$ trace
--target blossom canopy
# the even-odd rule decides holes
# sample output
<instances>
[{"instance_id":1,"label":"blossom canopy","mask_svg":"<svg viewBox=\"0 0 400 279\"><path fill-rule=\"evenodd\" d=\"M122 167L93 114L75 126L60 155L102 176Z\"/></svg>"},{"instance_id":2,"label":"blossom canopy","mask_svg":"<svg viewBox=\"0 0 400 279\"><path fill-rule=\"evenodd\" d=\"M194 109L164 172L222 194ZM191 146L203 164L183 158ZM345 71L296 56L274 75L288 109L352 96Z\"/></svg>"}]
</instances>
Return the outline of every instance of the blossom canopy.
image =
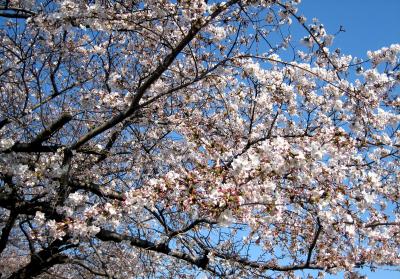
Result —
<instances>
[{"instance_id":1,"label":"blossom canopy","mask_svg":"<svg viewBox=\"0 0 400 279\"><path fill-rule=\"evenodd\" d=\"M184 0L105 0L99 1L33 0L29 1L0 1L0 273L5 278L194 278L273 278L294 277L299 270L316 277L341 271L357 277L359 267L400 266L400 192L399 188L400 106L400 43L367 52L364 58L353 57L331 48L335 35L328 33L323 24L302 15L298 0L230 0L226 1ZM302 29L303 35L299 39L290 32L293 24Z\"/></svg>"}]
</instances>

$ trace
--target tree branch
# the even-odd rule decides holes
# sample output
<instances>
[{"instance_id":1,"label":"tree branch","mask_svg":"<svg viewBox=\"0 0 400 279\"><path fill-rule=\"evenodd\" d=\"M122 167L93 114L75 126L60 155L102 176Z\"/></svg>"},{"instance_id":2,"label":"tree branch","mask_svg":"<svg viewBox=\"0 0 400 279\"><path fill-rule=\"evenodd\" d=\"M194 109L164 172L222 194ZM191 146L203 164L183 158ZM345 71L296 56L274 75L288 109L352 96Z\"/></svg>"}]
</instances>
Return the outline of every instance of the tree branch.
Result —
<instances>
[{"instance_id":1,"label":"tree branch","mask_svg":"<svg viewBox=\"0 0 400 279\"><path fill-rule=\"evenodd\" d=\"M12 14L6 13L0 13L0 17L8 18L21 19L26 19L31 17L31 15L21 14L16 13Z\"/></svg>"},{"instance_id":2,"label":"tree branch","mask_svg":"<svg viewBox=\"0 0 400 279\"><path fill-rule=\"evenodd\" d=\"M275 264L265 264L258 262L254 262L244 258L235 255L231 255L222 253L215 253L215 256L222 259L235 262L248 267L255 268L260 270L281 271L291 271L307 269L322 270L326 269L326 267L314 265L310 265L306 266L304 264L298 265L289 265L283 266Z\"/></svg>"},{"instance_id":3,"label":"tree branch","mask_svg":"<svg viewBox=\"0 0 400 279\"><path fill-rule=\"evenodd\" d=\"M106 192L101 189L101 186L94 183L82 183L74 182L74 181L69 183L70 186L75 190L83 190L88 191L100 197L104 197L117 200L124 201L125 199L124 195L115 191L108 191Z\"/></svg>"},{"instance_id":4,"label":"tree branch","mask_svg":"<svg viewBox=\"0 0 400 279\"><path fill-rule=\"evenodd\" d=\"M6 224L2 230L2 232L0 240L0 255L6 247L10 232L17 218L18 214L11 210L10 215L8 219Z\"/></svg>"},{"instance_id":5,"label":"tree branch","mask_svg":"<svg viewBox=\"0 0 400 279\"><path fill-rule=\"evenodd\" d=\"M78 260L72 259L67 259L63 260L63 263L77 265L85 269L91 273L95 275L105 277L109 277L109 275L105 273L103 273L96 271L90 267L88 266L84 263Z\"/></svg>"},{"instance_id":6,"label":"tree branch","mask_svg":"<svg viewBox=\"0 0 400 279\"><path fill-rule=\"evenodd\" d=\"M63 113L60 118L52 124L48 128L44 130L36 136L36 138L29 144L36 146L36 145L40 145L42 142L46 141L51 138L52 135L59 130L67 123L71 120L72 120L72 116L68 113Z\"/></svg>"},{"instance_id":7,"label":"tree branch","mask_svg":"<svg viewBox=\"0 0 400 279\"><path fill-rule=\"evenodd\" d=\"M196 257L176 250L171 249L164 243L156 244L152 242L128 235L124 235L114 232L102 229L96 236L99 239L103 241L112 241L116 242L129 241L131 245L138 248L156 252L164 254L172 257L177 259L185 261L197 267L211 272L215 274L216 272L213 268L208 266L208 258L205 256Z\"/></svg>"},{"instance_id":8,"label":"tree branch","mask_svg":"<svg viewBox=\"0 0 400 279\"><path fill-rule=\"evenodd\" d=\"M322 226L320 222L319 218L317 218L317 225L316 232L315 232L313 240L309 248L306 262L304 266L306 267L310 266L310 265L312 254L318 240L319 236L322 231Z\"/></svg>"},{"instance_id":9,"label":"tree branch","mask_svg":"<svg viewBox=\"0 0 400 279\"><path fill-rule=\"evenodd\" d=\"M57 213L55 209L50 203L46 202L37 201L33 202L27 201L22 201L17 199L14 194L8 193L0 192L0 207L13 211L17 214L24 214L34 216L38 210L39 211L45 213L47 218L58 220L62 220L64 218L58 213Z\"/></svg>"},{"instance_id":10,"label":"tree branch","mask_svg":"<svg viewBox=\"0 0 400 279\"><path fill-rule=\"evenodd\" d=\"M59 254L59 253L67 248L61 246L66 244L65 239L61 240L57 239L48 247L35 254L31 255L31 261L25 266L21 268L12 274L8 279L15 279L32 278L40 274L55 265L65 262L69 258L65 255Z\"/></svg>"},{"instance_id":11,"label":"tree branch","mask_svg":"<svg viewBox=\"0 0 400 279\"><path fill-rule=\"evenodd\" d=\"M217 222L212 221L205 219L197 219L191 223L186 227L180 230L174 231L172 231L169 235L169 237L173 237L177 235L185 233L189 231L198 225L203 224L208 224L212 225L213 224L217 224Z\"/></svg>"},{"instance_id":12,"label":"tree branch","mask_svg":"<svg viewBox=\"0 0 400 279\"><path fill-rule=\"evenodd\" d=\"M5 126L11 122L8 118L5 118L1 120L0 123L0 130Z\"/></svg>"},{"instance_id":13,"label":"tree branch","mask_svg":"<svg viewBox=\"0 0 400 279\"><path fill-rule=\"evenodd\" d=\"M4 153L15 152L24 152L28 153L41 152L55 152L59 148L63 146L59 145L55 145L45 146L41 144L50 139L54 133L61 129L65 124L72 120L72 116L67 113L63 113L59 119L52 124L37 135L31 142L27 143L22 143L16 142L12 147L7 150L3 151Z\"/></svg>"}]
</instances>

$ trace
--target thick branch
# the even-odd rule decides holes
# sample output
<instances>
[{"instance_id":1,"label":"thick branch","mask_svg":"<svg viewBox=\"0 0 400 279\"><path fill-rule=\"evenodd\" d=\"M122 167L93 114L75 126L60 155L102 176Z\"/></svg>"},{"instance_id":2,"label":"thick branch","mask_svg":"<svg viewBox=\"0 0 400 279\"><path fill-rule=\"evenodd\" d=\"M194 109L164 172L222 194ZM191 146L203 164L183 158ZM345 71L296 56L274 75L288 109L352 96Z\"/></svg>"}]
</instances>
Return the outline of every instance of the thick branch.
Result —
<instances>
[{"instance_id":1,"label":"thick branch","mask_svg":"<svg viewBox=\"0 0 400 279\"><path fill-rule=\"evenodd\" d=\"M106 159L109 153L109 152L117 140L122 131L129 125L129 122L127 120L123 125L122 129L120 130L115 130L111 135L105 147L104 151L100 156L97 161L97 163L99 163Z\"/></svg>"},{"instance_id":2,"label":"thick branch","mask_svg":"<svg viewBox=\"0 0 400 279\"><path fill-rule=\"evenodd\" d=\"M124 235L114 232L102 229L96 236L99 239L103 241L112 241L116 242L129 241L131 245L138 248L143 249L160 253L173 257L177 259L183 260L199 268L215 273L215 271L210 267L208 267L208 258L205 256L196 257L176 250L170 249L167 244L163 243L159 244L156 244L152 242L128 235Z\"/></svg>"},{"instance_id":3,"label":"thick branch","mask_svg":"<svg viewBox=\"0 0 400 279\"><path fill-rule=\"evenodd\" d=\"M30 17L35 15L35 13L29 10L24 9L20 8L14 8L8 7L8 3L7 2L5 8L4 6L0 8L0 17L10 18L21 19L26 19Z\"/></svg>"},{"instance_id":4,"label":"thick branch","mask_svg":"<svg viewBox=\"0 0 400 279\"><path fill-rule=\"evenodd\" d=\"M0 255L6 247L9 236L10 233L13 226L18 215L12 211L11 212L6 224L2 230L2 232L0 240Z\"/></svg>"},{"instance_id":5,"label":"thick branch","mask_svg":"<svg viewBox=\"0 0 400 279\"><path fill-rule=\"evenodd\" d=\"M25 14L11 13L0 13L0 17L10 18L21 19L26 19L32 16L30 15Z\"/></svg>"},{"instance_id":6,"label":"thick branch","mask_svg":"<svg viewBox=\"0 0 400 279\"><path fill-rule=\"evenodd\" d=\"M1 120L0 123L0 130L5 126L11 122L8 118L5 118Z\"/></svg>"},{"instance_id":7,"label":"thick branch","mask_svg":"<svg viewBox=\"0 0 400 279\"><path fill-rule=\"evenodd\" d=\"M67 123L71 120L72 120L72 116L67 113L63 113L60 118L52 124L48 128L44 130L39 134L36 137L30 144L36 146L34 145L39 145L43 142L46 141L51 138L52 135L59 130Z\"/></svg>"},{"instance_id":8,"label":"thick branch","mask_svg":"<svg viewBox=\"0 0 400 279\"><path fill-rule=\"evenodd\" d=\"M57 213L55 209L51 204L47 202L37 201L32 202L28 201L22 201L17 199L12 193L8 193L0 192L0 207L10 210L18 214L35 215L37 211L45 213L48 218L57 220L61 220L64 218L59 214Z\"/></svg>"},{"instance_id":9,"label":"thick branch","mask_svg":"<svg viewBox=\"0 0 400 279\"><path fill-rule=\"evenodd\" d=\"M34 153L53 152L55 152L60 148L64 146L60 145L33 145L30 143L16 143L8 150L3 151L4 153L15 152Z\"/></svg>"},{"instance_id":10,"label":"thick branch","mask_svg":"<svg viewBox=\"0 0 400 279\"><path fill-rule=\"evenodd\" d=\"M20 143L18 142L13 145L10 149L3 151L4 153L13 152L24 152L28 153L45 152L53 152L58 151L56 150L62 146L58 145L43 146L42 143L50 139L54 133L61 129L65 124L72 120L72 116L64 112L59 119L52 124L37 135L31 142L27 143Z\"/></svg>"},{"instance_id":11,"label":"thick branch","mask_svg":"<svg viewBox=\"0 0 400 279\"><path fill-rule=\"evenodd\" d=\"M68 184L75 190L83 190L88 191L100 197L104 197L117 200L124 201L125 197L120 193L113 191L102 191L101 186L93 183L84 183L72 182Z\"/></svg>"},{"instance_id":12,"label":"thick branch","mask_svg":"<svg viewBox=\"0 0 400 279\"><path fill-rule=\"evenodd\" d=\"M55 265L65 262L69 258L65 255L64 255L58 253L64 250L61 246L65 244L65 241L61 240L55 240L50 246L31 256L31 261L25 266L13 273L8 279L13 279L32 278L40 274Z\"/></svg>"},{"instance_id":13,"label":"thick branch","mask_svg":"<svg viewBox=\"0 0 400 279\"><path fill-rule=\"evenodd\" d=\"M2 151L2 153L18 152L21 153L52 153L57 152L58 149L67 147L64 145L53 144L51 145L31 145L31 143L22 143L16 142L10 149ZM96 155L100 157L98 158L105 158L109 155L109 151L105 149L100 151L96 149L88 147L83 147L78 150L76 150L77 153L81 153L85 154ZM101 162L100 161L99 159L97 163Z\"/></svg>"}]
</instances>

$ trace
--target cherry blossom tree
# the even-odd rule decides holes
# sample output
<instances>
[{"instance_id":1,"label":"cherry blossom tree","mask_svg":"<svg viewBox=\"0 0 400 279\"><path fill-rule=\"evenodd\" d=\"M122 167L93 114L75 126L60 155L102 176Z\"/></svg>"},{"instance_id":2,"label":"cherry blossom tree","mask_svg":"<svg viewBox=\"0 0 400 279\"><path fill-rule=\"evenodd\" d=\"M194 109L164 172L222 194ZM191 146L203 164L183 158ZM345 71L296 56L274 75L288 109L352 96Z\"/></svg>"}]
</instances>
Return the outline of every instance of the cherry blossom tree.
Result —
<instances>
[{"instance_id":1,"label":"cherry blossom tree","mask_svg":"<svg viewBox=\"0 0 400 279\"><path fill-rule=\"evenodd\" d=\"M25 1L1 0L0 8L0 268L3 278L198 278L256 278L295 277L299 271L318 277L341 271L356 279L358 267L400 266L399 113L400 43L366 53L364 58L352 57L330 47L334 37L316 20L306 19L298 8L299 0L214 0L109 0L95 1L49 0ZM304 38L296 38L290 32L293 25L302 29Z\"/></svg>"}]
</instances>

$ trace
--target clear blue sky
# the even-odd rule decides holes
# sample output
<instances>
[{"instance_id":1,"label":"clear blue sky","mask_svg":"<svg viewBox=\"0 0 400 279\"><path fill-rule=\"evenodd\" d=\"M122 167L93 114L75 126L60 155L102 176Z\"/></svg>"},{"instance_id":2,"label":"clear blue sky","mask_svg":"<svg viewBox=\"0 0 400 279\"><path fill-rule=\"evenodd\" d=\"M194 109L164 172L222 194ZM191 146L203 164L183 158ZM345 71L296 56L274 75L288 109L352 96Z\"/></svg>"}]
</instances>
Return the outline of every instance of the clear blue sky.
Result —
<instances>
[{"instance_id":1,"label":"clear blue sky","mask_svg":"<svg viewBox=\"0 0 400 279\"><path fill-rule=\"evenodd\" d=\"M375 50L387 45L394 43L400 43L400 0L303 0L299 6L299 13L303 13L310 21L314 17L318 18L324 25L329 33L336 33L342 25L347 32L341 32L335 39L333 47L338 47L345 53L360 57L365 56L368 50Z\"/></svg>"},{"instance_id":2,"label":"clear blue sky","mask_svg":"<svg viewBox=\"0 0 400 279\"><path fill-rule=\"evenodd\" d=\"M310 22L313 17L318 18L320 22L324 24L328 32L332 34L337 32L342 24L346 32L341 32L334 40L333 48L340 48L344 54L349 54L365 59L367 50L375 50L394 43L400 43L400 0L303 0L299 7L299 12L305 15ZM363 273L371 279L400 279L400 271L392 271L381 269L373 273L367 270ZM335 276L330 276L327 278L343 278L343 274L339 274ZM396 269L400 270L400 267Z\"/></svg>"}]
</instances>

